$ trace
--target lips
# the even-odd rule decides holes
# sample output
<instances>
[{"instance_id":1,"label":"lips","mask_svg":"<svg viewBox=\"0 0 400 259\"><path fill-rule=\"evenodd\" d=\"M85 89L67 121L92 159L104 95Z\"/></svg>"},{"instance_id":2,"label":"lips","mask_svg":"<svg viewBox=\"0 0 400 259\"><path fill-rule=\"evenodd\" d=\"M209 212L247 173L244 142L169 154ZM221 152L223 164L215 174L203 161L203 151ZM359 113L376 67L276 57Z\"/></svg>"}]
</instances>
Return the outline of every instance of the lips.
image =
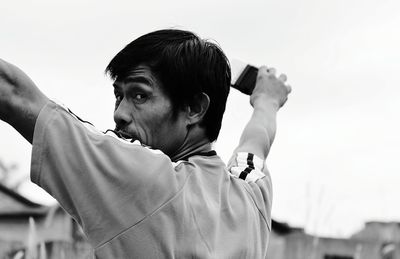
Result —
<instances>
[{"instance_id":1,"label":"lips","mask_svg":"<svg viewBox=\"0 0 400 259\"><path fill-rule=\"evenodd\" d=\"M117 130L113 131L119 136L125 139L138 139L136 138L132 135L124 131L120 130L115 129Z\"/></svg>"}]
</instances>

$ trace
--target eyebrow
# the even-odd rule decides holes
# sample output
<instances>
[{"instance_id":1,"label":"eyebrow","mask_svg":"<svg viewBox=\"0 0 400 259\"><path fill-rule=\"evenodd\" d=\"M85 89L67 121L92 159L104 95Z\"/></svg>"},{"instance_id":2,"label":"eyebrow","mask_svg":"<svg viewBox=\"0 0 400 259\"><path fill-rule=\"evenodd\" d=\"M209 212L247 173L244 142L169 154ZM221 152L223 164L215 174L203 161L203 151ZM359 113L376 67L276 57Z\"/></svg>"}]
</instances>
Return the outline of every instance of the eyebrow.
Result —
<instances>
[{"instance_id":1,"label":"eyebrow","mask_svg":"<svg viewBox=\"0 0 400 259\"><path fill-rule=\"evenodd\" d=\"M132 75L134 76L129 76L120 81L118 80L117 80L113 83L113 87L116 88L120 88L120 87L117 83L118 81L124 83L124 84L135 83L142 83L150 86L153 87L155 82L154 81L152 78L149 78L145 76L139 75L138 76Z\"/></svg>"},{"instance_id":2,"label":"eyebrow","mask_svg":"<svg viewBox=\"0 0 400 259\"><path fill-rule=\"evenodd\" d=\"M138 75L137 76L133 75L127 77L122 80L125 84L132 83L141 83L146 84L152 86L154 85L154 81L153 79L146 76Z\"/></svg>"}]
</instances>

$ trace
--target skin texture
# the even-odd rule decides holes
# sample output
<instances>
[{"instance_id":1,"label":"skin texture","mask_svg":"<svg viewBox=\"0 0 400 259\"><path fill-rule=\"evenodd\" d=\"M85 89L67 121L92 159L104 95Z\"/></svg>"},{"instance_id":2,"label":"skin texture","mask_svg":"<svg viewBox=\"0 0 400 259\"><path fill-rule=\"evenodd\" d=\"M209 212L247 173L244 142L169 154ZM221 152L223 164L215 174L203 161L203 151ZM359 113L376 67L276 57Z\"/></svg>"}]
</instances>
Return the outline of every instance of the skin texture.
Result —
<instances>
[{"instance_id":1,"label":"skin texture","mask_svg":"<svg viewBox=\"0 0 400 259\"><path fill-rule=\"evenodd\" d=\"M30 78L21 70L15 66L5 61L0 59L0 119L8 123L12 126L27 140L32 143L34 129L37 117L40 111L46 104L49 100L36 86Z\"/></svg>"},{"instance_id":2,"label":"skin texture","mask_svg":"<svg viewBox=\"0 0 400 259\"><path fill-rule=\"evenodd\" d=\"M267 158L276 133L276 118L278 110L285 104L291 91L291 87L285 83L287 79L286 75L283 74L276 78L276 72L274 68L267 69L267 67L263 66L259 68L256 85L250 97L250 103L254 108L252 116L244 129L240 139L239 144L234 153L239 152L250 152L264 160Z\"/></svg>"},{"instance_id":3,"label":"skin texture","mask_svg":"<svg viewBox=\"0 0 400 259\"><path fill-rule=\"evenodd\" d=\"M173 107L169 97L164 93L162 84L151 71L149 67L141 65L131 71L128 76L120 80L114 81L114 92L116 99L114 115L114 120L116 124L116 129L122 136L139 140L141 143L161 150L168 155L175 154L183 144L188 135L188 126L191 122L188 110L181 110L173 117Z\"/></svg>"}]
</instances>

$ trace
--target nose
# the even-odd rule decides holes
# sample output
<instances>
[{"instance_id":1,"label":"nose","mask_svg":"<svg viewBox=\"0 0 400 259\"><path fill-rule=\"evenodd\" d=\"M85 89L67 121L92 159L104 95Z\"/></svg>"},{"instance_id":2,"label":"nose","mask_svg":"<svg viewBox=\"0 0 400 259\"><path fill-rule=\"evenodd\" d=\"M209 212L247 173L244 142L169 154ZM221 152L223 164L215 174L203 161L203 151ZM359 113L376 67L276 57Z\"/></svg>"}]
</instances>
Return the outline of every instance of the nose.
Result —
<instances>
[{"instance_id":1,"label":"nose","mask_svg":"<svg viewBox=\"0 0 400 259\"><path fill-rule=\"evenodd\" d=\"M131 120L129 107L124 98L120 103L115 109L114 114L114 120L116 124L116 128L121 129L122 129L129 124Z\"/></svg>"}]
</instances>

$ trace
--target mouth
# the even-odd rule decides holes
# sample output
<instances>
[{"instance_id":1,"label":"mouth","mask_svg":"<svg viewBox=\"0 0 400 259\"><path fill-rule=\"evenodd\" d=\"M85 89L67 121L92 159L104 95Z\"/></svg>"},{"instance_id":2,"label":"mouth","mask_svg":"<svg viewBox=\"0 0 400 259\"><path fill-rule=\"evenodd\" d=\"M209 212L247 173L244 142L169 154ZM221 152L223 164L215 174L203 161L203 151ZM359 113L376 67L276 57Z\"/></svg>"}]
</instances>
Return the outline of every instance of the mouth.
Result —
<instances>
[{"instance_id":1,"label":"mouth","mask_svg":"<svg viewBox=\"0 0 400 259\"><path fill-rule=\"evenodd\" d=\"M130 134L122 130L116 129L113 131L120 137L126 139L138 139L136 138Z\"/></svg>"}]
</instances>

